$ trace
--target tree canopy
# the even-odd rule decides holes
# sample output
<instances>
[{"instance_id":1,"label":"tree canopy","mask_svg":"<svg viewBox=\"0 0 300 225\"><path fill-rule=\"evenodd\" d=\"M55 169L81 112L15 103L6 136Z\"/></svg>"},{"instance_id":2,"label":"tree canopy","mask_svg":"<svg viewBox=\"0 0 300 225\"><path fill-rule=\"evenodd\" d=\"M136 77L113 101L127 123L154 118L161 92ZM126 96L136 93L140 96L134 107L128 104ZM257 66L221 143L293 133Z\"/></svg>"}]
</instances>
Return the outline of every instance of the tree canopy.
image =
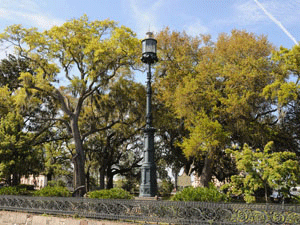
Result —
<instances>
[{"instance_id":1,"label":"tree canopy","mask_svg":"<svg viewBox=\"0 0 300 225\"><path fill-rule=\"evenodd\" d=\"M233 150L226 150L232 154L236 161L237 167L240 173L237 175L232 176L231 188L232 193L239 195L244 194L244 198L246 202L255 202L254 192L260 188L264 189L265 195L265 201L268 202L268 189L269 187L275 190L280 190L287 195L289 194L289 190L299 182L299 165L297 159L296 154L288 151L282 152L272 152L273 142L269 142L265 147L264 150L257 149L253 151L246 143L241 151L237 149Z\"/></svg>"},{"instance_id":2,"label":"tree canopy","mask_svg":"<svg viewBox=\"0 0 300 225\"><path fill-rule=\"evenodd\" d=\"M134 34L130 29L124 26L118 26L116 22L109 20L97 21L89 21L86 15L78 19L74 19L67 22L60 26L55 26L48 30L40 32L35 28L26 29L19 25L14 25L6 28L5 32L0 35L0 42L12 44L15 48L16 54L21 58L27 59L32 70L27 72L22 72L20 76L21 88L16 92L18 105L26 105L28 97L36 105L43 104L42 97L47 96L55 102L57 112L56 117L48 119L62 122L70 134L73 139L76 152L73 158L75 171L74 182L77 194L82 196L85 192L85 175L84 171L85 159L83 145L84 138L89 134L94 133L103 128L98 126L93 126L85 133L81 133L78 121L80 120L82 109L86 100L94 95L100 95L105 93L108 89L111 83L117 80L118 71L122 68L129 70L131 66L135 63L139 43ZM119 121L111 121L111 123L115 123Z\"/></svg>"},{"instance_id":3,"label":"tree canopy","mask_svg":"<svg viewBox=\"0 0 300 225\"><path fill-rule=\"evenodd\" d=\"M216 156L233 142L242 145L246 143L254 147L261 147L269 141L268 126L274 122L275 118L272 113L276 111L272 107L271 101L267 101L263 94L264 88L273 82L275 78L272 72L274 68L270 60L271 53L274 49L264 36L260 36L244 31L233 30L230 34L220 34L216 42L212 41L209 36L191 37L181 32L171 32L167 29L157 35L159 45L161 62L157 67L156 75L161 78L157 79L158 92L161 93L161 98L179 118L183 118L189 133L180 144L186 157L195 157L205 162L200 176L204 186L208 185L212 175L212 165L219 160Z\"/></svg>"}]
</instances>

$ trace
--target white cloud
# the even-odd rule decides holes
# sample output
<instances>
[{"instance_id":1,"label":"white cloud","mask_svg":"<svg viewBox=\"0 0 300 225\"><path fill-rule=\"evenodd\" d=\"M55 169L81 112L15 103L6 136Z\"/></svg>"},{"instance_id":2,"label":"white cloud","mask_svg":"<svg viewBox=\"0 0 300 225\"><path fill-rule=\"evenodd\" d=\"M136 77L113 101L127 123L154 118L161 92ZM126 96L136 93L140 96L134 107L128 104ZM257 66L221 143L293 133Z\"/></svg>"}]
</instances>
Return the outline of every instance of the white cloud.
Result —
<instances>
[{"instance_id":1,"label":"white cloud","mask_svg":"<svg viewBox=\"0 0 300 225\"><path fill-rule=\"evenodd\" d=\"M205 26L203 24L200 20L201 19L194 19L196 20L192 23L188 25L185 25L184 28L185 32L190 35L192 36L196 36L200 34L204 34L208 32L209 29Z\"/></svg>"},{"instance_id":2,"label":"white cloud","mask_svg":"<svg viewBox=\"0 0 300 225\"><path fill-rule=\"evenodd\" d=\"M132 11L132 15L135 21L137 27L136 29L140 31L139 36L143 37L148 30L157 32L166 26L172 26L173 21L169 21L168 25L163 25L162 22L166 23L170 18L166 17L166 13L170 13L173 8L174 2L176 0L158 0L154 1L146 0L142 1L138 0L130 0L130 7ZM201 20L197 17L186 14L183 12L181 12L177 14L176 13L177 19L181 18L180 25L185 32L193 36L209 32L208 31L208 27L204 26ZM173 16L176 14L172 14L169 16Z\"/></svg>"},{"instance_id":3,"label":"white cloud","mask_svg":"<svg viewBox=\"0 0 300 225\"><path fill-rule=\"evenodd\" d=\"M230 25L234 25L247 28L251 27L255 29L253 30L259 29L268 30L268 27L276 25L291 39L293 43L297 43L297 38L294 37L295 32L291 27L297 26L299 22L300 8L300 0L287 0L283 1L277 0L246 0L237 3L233 5L233 13L230 19L223 21L222 20L223 24ZM291 34L290 31L293 31L294 34Z\"/></svg>"},{"instance_id":4,"label":"white cloud","mask_svg":"<svg viewBox=\"0 0 300 225\"><path fill-rule=\"evenodd\" d=\"M12 1L8 1L7 7L11 8L13 7L15 8L24 10L33 12L37 12L40 8L38 4L36 3L39 1L33 0L20 0L22 1L10 0Z\"/></svg>"},{"instance_id":5,"label":"white cloud","mask_svg":"<svg viewBox=\"0 0 300 225\"><path fill-rule=\"evenodd\" d=\"M271 20L288 36L297 46L298 44L298 43L291 33L287 30L283 24L279 21L270 13L265 8L259 1L255 0L254 0L258 6L269 18Z\"/></svg>"},{"instance_id":6,"label":"white cloud","mask_svg":"<svg viewBox=\"0 0 300 225\"><path fill-rule=\"evenodd\" d=\"M26 20L35 26L36 26L42 29L48 29L56 25L60 25L64 23L65 22L59 19L53 18L50 16L45 15L41 14L37 14L23 13L18 13L21 19L22 18Z\"/></svg>"},{"instance_id":7,"label":"white cloud","mask_svg":"<svg viewBox=\"0 0 300 225\"><path fill-rule=\"evenodd\" d=\"M276 18L286 25L292 25L299 22L300 8L300 0L289 0L283 1L275 0L262 0L258 1L264 6L264 8ZM257 5L254 0L250 0L246 1L242 1L237 3L233 6L234 13L232 17L231 21L239 25L254 25L260 23L273 23L270 19Z\"/></svg>"},{"instance_id":8,"label":"white cloud","mask_svg":"<svg viewBox=\"0 0 300 225\"><path fill-rule=\"evenodd\" d=\"M234 5L235 16L234 14L233 17L234 22L240 25L254 25L259 22L265 21L265 20L269 18L258 8L255 2L252 1L254 0L249 0L251 1L244 2L237 4Z\"/></svg>"},{"instance_id":9,"label":"white cloud","mask_svg":"<svg viewBox=\"0 0 300 225\"><path fill-rule=\"evenodd\" d=\"M3 20L2 27L0 23L0 30L5 28L3 24L9 25L14 24L21 24L24 26L36 27L42 30L51 28L56 25L61 25L64 21L53 17L43 12L42 8L46 6L41 7L36 3L42 3L34 0L24 0L20 1L12 0L0 0L0 18L2 22ZM14 51L13 47L9 47L2 43L0 46L0 59L6 58L7 54L12 54Z\"/></svg>"},{"instance_id":10,"label":"white cloud","mask_svg":"<svg viewBox=\"0 0 300 225\"><path fill-rule=\"evenodd\" d=\"M9 11L2 8L0 8L0 17L3 18L8 18L10 15Z\"/></svg>"},{"instance_id":11,"label":"white cloud","mask_svg":"<svg viewBox=\"0 0 300 225\"><path fill-rule=\"evenodd\" d=\"M43 12L42 8L38 5L36 1L32 0L25 0L20 2L12 0L13 1L6 1L0 0L0 18L7 21L11 24L19 24L37 27L41 29L48 29L55 25L61 25L64 21L53 17L44 12Z\"/></svg>"},{"instance_id":12,"label":"white cloud","mask_svg":"<svg viewBox=\"0 0 300 225\"><path fill-rule=\"evenodd\" d=\"M133 13L132 15L137 25L137 29L141 32L138 34L144 36L147 31L158 31L160 27L159 22L158 24L159 18L159 12L163 6L167 1L165 0L158 0L154 2L146 1L143 2L138 0L130 0L130 6Z\"/></svg>"},{"instance_id":13,"label":"white cloud","mask_svg":"<svg viewBox=\"0 0 300 225\"><path fill-rule=\"evenodd\" d=\"M300 0L293 0L279 1L263 0L265 1L259 0L259 2L263 5L265 9L275 17L282 22L287 25L292 25L296 23L298 24L299 23L300 5Z\"/></svg>"}]
</instances>

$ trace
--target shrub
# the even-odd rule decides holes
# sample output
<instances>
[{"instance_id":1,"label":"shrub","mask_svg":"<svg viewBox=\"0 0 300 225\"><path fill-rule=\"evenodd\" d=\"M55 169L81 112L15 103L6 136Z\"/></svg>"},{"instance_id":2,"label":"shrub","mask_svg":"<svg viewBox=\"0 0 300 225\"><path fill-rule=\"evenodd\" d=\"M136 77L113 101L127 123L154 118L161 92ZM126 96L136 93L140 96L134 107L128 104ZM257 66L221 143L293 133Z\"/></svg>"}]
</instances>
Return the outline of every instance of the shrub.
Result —
<instances>
[{"instance_id":1,"label":"shrub","mask_svg":"<svg viewBox=\"0 0 300 225\"><path fill-rule=\"evenodd\" d=\"M171 193L174 187L173 183L171 181L167 180L163 180L160 184L158 188L159 196L170 196Z\"/></svg>"},{"instance_id":2,"label":"shrub","mask_svg":"<svg viewBox=\"0 0 300 225\"><path fill-rule=\"evenodd\" d=\"M216 202L227 201L227 198L225 194L219 192L216 187L212 184L210 184L208 188L204 187L199 187L195 188L191 187L188 187L177 193L170 199L173 201L193 201L212 202Z\"/></svg>"},{"instance_id":3,"label":"shrub","mask_svg":"<svg viewBox=\"0 0 300 225\"><path fill-rule=\"evenodd\" d=\"M30 193L27 189L23 187L24 188L16 186L12 187L10 186L8 187L4 187L0 189L0 195L28 195Z\"/></svg>"},{"instance_id":4,"label":"shrub","mask_svg":"<svg viewBox=\"0 0 300 225\"><path fill-rule=\"evenodd\" d=\"M47 182L47 186L56 187L54 186L66 187L66 183L64 181L60 180L51 180Z\"/></svg>"},{"instance_id":5,"label":"shrub","mask_svg":"<svg viewBox=\"0 0 300 225\"><path fill-rule=\"evenodd\" d=\"M34 185L20 184L17 186L17 188L22 189L26 189L28 191L34 191Z\"/></svg>"},{"instance_id":6,"label":"shrub","mask_svg":"<svg viewBox=\"0 0 300 225\"><path fill-rule=\"evenodd\" d=\"M135 180L137 179L131 178L129 179L125 179L116 181L115 184L117 188L121 188L125 190L134 195L138 193L139 193L139 181Z\"/></svg>"},{"instance_id":7,"label":"shrub","mask_svg":"<svg viewBox=\"0 0 300 225\"><path fill-rule=\"evenodd\" d=\"M128 192L120 188L112 188L114 189L104 190L100 190L89 192L88 192L87 196L90 198L107 199L133 199L133 195L132 195Z\"/></svg>"},{"instance_id":8,"label":"shrub","mask_svg":"<svg viewBox=\"0 0 300 225\"><path fill-rule=\"evenodd\" d=\"M35 196L52 197L69 197L71 196L71 192L65 187L57 186L47 186L39 190L34 192L33 195Z\"/></svg>"}]
</instances>

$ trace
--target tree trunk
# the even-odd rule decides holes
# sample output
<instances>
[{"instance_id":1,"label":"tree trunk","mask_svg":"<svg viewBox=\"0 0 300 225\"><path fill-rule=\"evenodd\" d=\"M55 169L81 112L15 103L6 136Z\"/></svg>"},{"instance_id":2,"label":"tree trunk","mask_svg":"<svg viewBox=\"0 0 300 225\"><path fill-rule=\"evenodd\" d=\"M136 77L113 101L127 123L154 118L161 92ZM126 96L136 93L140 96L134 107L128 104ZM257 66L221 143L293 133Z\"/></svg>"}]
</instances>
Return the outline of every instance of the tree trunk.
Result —
<instances>
[{"instance_id":1,"label":"tree trunk","mask_svg":"<svg viewBox=\"0 0 300 225\"><path fill-rule=\"evenodd\" d=\"M47 176L47 181L51 181L52 179L52 173L47 173L46 178Z\"/></svg>"},{"instance_id":2,"label":"tree trunk","mask_svg":"<svg viewBox=\"0 0 300 225\"><path fill-rule=\"evenodd\" d=\"M6 176L6 180L5 178L7 184L9 185L7 186L12 186L12 182L11 175Z\"/></svg>"},{"instance_id":3,"label":"tree trunk","mask_svg":"<svg viewBox=\"0 0 300 225\"><path fill-rule=\"evenodd\" d=\"M105 169L103 165L99 170L100 175L99 180L100 178L100 189L105 189Z\"/></svg>"},{"instance_id":4,"label":"tree trunk","mask_svg":"<svg viewBox=\"0 0 300 225\"><path fill-rule=\"evenodd\" d=\"M175 192L177 192L178 184L178 173L179 173L177 168L172 170L174 178L174 186Z\"/></svg>"},{"instance_id":5,"label":"tree trunk","mask_svg":"<svg viewBox=\"0 0 300 225\"><path fill-rule=\"evenodd\" d=\"M47 182L52 180L54 173L52 168L50 168L50 169L46 175L47 179Z\"/></svg>"},{"instance_id":6,"label":"tree trunk","mask_svg":"<svg viewBox=\"0 0 300 225\"><path fill-rule=\"evenodd\" d=\"M15 172L12 176L12 186L16 186L20 184L20 178L18 174L16 173Z\"/></svg>"},{"instance_id":7,"label":"tree trunk","mask_svg":"<svg viewBox=\"0 0 300 225\"><path fill-rule=\"evenodd\" d=\"M85 168L85 160L83 147L81 137L78 126L78 118L74 116L71 119L71 127L74 140L76 153L74 157L73 156L74 168L74 191L73 196L78 197L83 197L86 192Z\"/></svg>"},{"instance_id":8,"label":"tree trunk","mask_svg":"<svg viewBox=\"0 0 300 225\"><path fill-rule=\"evenodd\" d=\"M267 184L266 181L264 186L265 188L265 200L267 204L268 202L268 191Z\"/></svg>"},{"instance_id":9,"label":"tree trunk","mask_svg":"<svg viewBox=\"0 0 300 225\"><path fill-rule=\"evenodd\" d=\"M114 174L111 172L111 168L109 166L107 169L107 184L106 189L112 189L113 187L113 178Z\"/></svg>"},{"instance_id":10,"label":"tree trunk","mask_svg":"<svg viewBox=\"0 0 300 225\"><path fill-rule=\"evenodd\" d=\"M107 179L107 189L112 189L113 187L113 174L112 176L108 176Z\"/></svg>"},{"instance_id":11,"label":"tree trunk","mask_svg":"<svg viewBox=\"0 0 300 225\"><path fill-rule=\"evenodd\" d=\"M86 184L87 188L86 189L88 193L90 190L90 167L87 168L86 179Z\"/></svg>"},{"instance_id":12,"label":"tree trunk","mask_svg":"<svg viewBox=\"0 0 300 225\"><path fill-rule=\"evenodd\" d=\"M174 184L175 192L177 192L178 186L178 173L174 173Z\"/></svg>"},{"instance_id":13,"label":"tree trunk","mask_svg":"<svg viewBox=\"0 0 300 225\"><path fill-rule=\"evenodd\" d=\"M200 186L203 187L208 187L209 185L210 180L211 182L212 177L213 159L213 155L214 155L213 151L209 151L207 155L206 156L204 163L204 166L201 173L200 178Z\"/></svg>"}]
</instances>

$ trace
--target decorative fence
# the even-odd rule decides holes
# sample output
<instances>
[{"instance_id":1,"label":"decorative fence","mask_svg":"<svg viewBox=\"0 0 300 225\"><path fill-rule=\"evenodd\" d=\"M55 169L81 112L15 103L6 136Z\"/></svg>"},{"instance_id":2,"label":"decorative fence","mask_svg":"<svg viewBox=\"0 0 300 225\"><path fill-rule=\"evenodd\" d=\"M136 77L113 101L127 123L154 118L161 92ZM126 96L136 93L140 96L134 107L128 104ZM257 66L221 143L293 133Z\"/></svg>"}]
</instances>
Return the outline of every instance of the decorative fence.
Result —
<instances>
[{"instance_id":1,"label":"decorative fence","mask_svg":"<svg viewBox=\"0 0 300 225\"><path fill-rule=\"evenodd\" d=\"M47 197L12 196L2 195L0 198L0 209L5 210L22 211L51 214L76 215L89 218L138 221L175 224L260 224L292 224L300 224L300 205L249 204L206 203L200 202L178 202L162 201L140 200L103 200L83 198L69 198Z\"/></svg>"}]
</instances>

